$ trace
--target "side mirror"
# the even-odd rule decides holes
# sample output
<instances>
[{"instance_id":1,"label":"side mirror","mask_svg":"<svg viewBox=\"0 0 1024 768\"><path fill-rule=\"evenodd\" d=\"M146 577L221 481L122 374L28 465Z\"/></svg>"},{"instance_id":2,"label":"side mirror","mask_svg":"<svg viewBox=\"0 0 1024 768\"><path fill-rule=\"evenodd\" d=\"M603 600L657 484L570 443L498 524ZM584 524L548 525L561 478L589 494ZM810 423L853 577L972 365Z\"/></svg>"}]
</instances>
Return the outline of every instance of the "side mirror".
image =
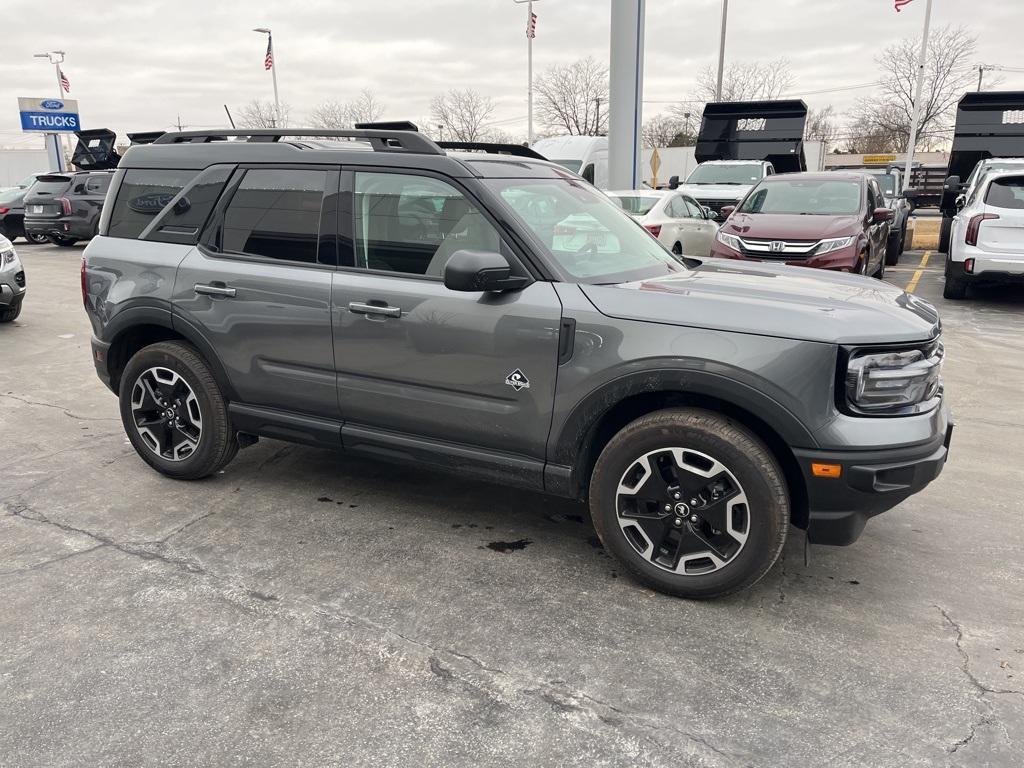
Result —
<instances>
[{"instance_id":1,"label":"side mirror","mask_svg":"<svg viewBox=\"0 0 1024 768\"><path fill-rule=\"evenodd\" d=\"M445 265L443 274L445 286L451 290L469 292L514 290L524 287L529 283L529 277L511 276L511 268L506 258L500 254L495 252L472 250L458 250L452 254Z\"/></svg>"},{"instance_id":2,"label":"side mirror","mask_svg":"<svg viewBox=\"0 0 1024 768\"><path fill-rule=\"evenodd\" d=\"M735 210L736 206L729 205L731 206L725 206L721 208L719 213L719 217L723 220L727 219Z\"/></svg>"},{"instance_id":3,"label":"side mirror","mask_svg":"<svg viewBox=\"0 0 1024 768\"><path fill-rule=\"evenodd\" d=\"M960 177L956 175L952 175L947 178L944 183L944 191L953 193L961 191L961 184Z\"/></svg>"},{"instance_id":4,"label":"side mirror","mask_svg":"<svg viewBox=\"0 0 1024 768\"><path fill-rule=\"evenodd\" d=\"M704 214L705 219L714 220L716 217L714 210L707 206L702 206L702 210Z\"/></svg>"},{"instance_id":5,"label":"side mirror","mask_svg":"<svg viewBox=\"0 0 1024 768\"><path fill-rule=\"evenodd\" d=\"M669 184L668 188L671 190L674 190L678 188L680 184L679 175L672 175L669 180Z\"/></svg>"},{"instance_id":6,"label":"side mirror","mask_svg":"<svg viewBox=\"0 0 1024 768\"><path fill-rule=\"evenodd\" d=\"M894 212L888 208L875 208L872 213L872 223L883 223L892 221L894 218Z\"/></svg>"}]
</instances>

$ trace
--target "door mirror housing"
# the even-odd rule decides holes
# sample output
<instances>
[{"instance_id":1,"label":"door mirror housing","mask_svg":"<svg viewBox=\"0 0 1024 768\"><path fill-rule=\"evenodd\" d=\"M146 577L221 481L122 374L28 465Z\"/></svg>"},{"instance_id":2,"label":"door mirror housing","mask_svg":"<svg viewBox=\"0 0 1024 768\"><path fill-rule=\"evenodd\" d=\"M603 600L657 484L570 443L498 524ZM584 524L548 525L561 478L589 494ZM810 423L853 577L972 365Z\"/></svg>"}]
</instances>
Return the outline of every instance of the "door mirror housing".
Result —
<instances>
[{"instance_id":1,"label":"door mirror housing","mask_svg":"<svg viewBox=\"0 0 1024 768\"><path fill-rule=\"evenodd\" d=\"M961 191L961 182L960 177L956 175L948 176L944 183L944 189L946 192L957 193Z\"/></svg>"},{"instance_id":2,"label":"door mirror housing","mask_svg":"<svg viewBox=\"0 0 1024 768\"><path fill-rule=\"evenodd\" d=\"M714 220L716 216L714 210L707 206L701 206L704 216L704 218L708 220Z\"/></svg>"},{"instance_id":3,"label":"door mirror housing","mask_svg":"<svg viewBox=\"0 0 1024 768\"><path fill-rule=\"evenodd\" d=\"M723 220L727 219L736 209L736 206L732 205L721 207L719 213L719 217Z\"/></svg>"},{"instance_id":4,"label":"door mirror housing","mask_svg":"<svg viewBox=\"0 0 1024 768\"><path fill-rule=\"evenodd\" d=\"M669 189L674 190L678 188L680 184L679 175L672 175L669 180Z\"/></svg>"},{"instance_id":5,"label":"door mirror housing","mask_svg":"<svg viewBox=\"0 0 1024 768\"><path fill-rule=\"evenodd\" d=\"M465 249L454 252L445 265L443 276L445 286L451 290L467 292L516 290L525 287L530 281L528 277L512 276L509 262L504 256L496 252L472 250Z\"/></svg>"},{"instance_id":6,"label":"door mirror housing","mask_svg":"<svg viewBox=\"0 0 1024 768\"><path fill-rule=\"evenodd\" d=\"M894 212L888 208L875 208L872 213L872 223L883 223L892 221L894 218Z\"/></svg>"}]
</instances>

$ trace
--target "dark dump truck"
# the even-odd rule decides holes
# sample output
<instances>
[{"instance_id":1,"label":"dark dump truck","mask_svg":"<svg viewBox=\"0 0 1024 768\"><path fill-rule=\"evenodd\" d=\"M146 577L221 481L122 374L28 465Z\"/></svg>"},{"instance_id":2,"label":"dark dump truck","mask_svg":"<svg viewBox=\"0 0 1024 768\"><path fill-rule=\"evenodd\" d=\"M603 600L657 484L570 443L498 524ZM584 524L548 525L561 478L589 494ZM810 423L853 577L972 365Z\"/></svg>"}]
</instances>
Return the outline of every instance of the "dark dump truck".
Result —
<instances>
[{"instance_id":1,"label":"dark dump truck","mask_svg":"<svg viewBox=\"0 0 1024 768\"><path fill-rule=\"evenodd\" d=\"M694 155L699 164L682 185L677 176L670 179L670 189L680 188L714 213L716 219L722 221L721 208L738 205L754 185L767 176L781 173L806 171L806 163L803 147L803 138L807 112L806 104L800 100L710 103L706 105Z\"/></svg>"},{"instance_id":2,"label":"dark dump truck","mask_svg":"<svg viewBox=\"0 0 1024 768\"><path fill-rule=\"evenodd\" d=\"M997 158L1024 158L1024 91L1007 91L1003 92L977 92L965 94L958 104L953 143L946 180L942 192L940 207L943 218L940 232L939 251L948 254L953 217L957 214L959 196L969 190L976 178L979 167L987 161ZM908 192L908 197L917 204L919 197L912 191Z\"/></svg>"}]
</instances>

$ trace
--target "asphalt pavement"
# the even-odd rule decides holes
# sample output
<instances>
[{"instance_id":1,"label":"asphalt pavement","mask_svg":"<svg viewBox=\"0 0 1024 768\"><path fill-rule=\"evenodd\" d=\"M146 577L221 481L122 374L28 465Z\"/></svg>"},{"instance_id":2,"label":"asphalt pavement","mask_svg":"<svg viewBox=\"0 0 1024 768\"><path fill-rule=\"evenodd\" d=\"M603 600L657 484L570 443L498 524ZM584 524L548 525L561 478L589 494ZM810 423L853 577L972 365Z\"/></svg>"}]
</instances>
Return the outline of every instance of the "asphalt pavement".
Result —
<instances>
[{"instance_id":1,"label":"asphalt pavement","mask_svg":"<svg viewBox=\"0 0 1024 768\"><path fill-rule=\"evenodd\" d=\"M203 482L174 482L148 469L125 440L114 398L94 375L79 287L79 248L21 246L30 290L20 320L0 328L0 766L206 765L315 766L451 765L456 766L1019 766L1024 764L1024 396L1024 290L986 290L958 304L941 299L941 260L909 252L886 278L939 306L945 326L947 390L958 421L946 472L925 491L870 523L859 543L847 548L814 547L805 566L803 535L793 529L781 561L755 588L725 600L699 604L659 595L632 582L600 547L583 506L516 490L265 440L241 453L224 472Z\"/></svg>"}]
</instances>

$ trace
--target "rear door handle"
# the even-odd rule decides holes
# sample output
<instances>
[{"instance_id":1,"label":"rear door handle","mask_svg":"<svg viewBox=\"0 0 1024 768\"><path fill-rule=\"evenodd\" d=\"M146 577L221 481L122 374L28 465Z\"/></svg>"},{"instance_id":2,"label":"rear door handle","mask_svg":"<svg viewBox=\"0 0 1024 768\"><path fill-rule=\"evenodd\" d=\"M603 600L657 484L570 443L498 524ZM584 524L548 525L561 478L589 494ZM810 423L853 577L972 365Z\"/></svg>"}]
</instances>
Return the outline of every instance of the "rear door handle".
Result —
<instances>
[{"instance_id":1,"label":"rear door handle","mask_svg":"<svg viewBox=\"0 0 1024 768\"><path fill-rule=\"evenodd\" d=\"M236 288L228 287L222 283L214 283L212 284L194 284L194 292L198 294L225 297L230 297L232 298L236 296Z\"/></svg>"},{"instance_id":2,"label":"rear door handle","mask_svg":"<svg viewBox=\"0 0 1024 768\"><path fill-rule=\"evenodd\" d=\"M357 302L349 302L348 307L350 312L358 314L375 315L387 317L400 318L402 313L402 308Z\"/></svg>"}]
</instances>

